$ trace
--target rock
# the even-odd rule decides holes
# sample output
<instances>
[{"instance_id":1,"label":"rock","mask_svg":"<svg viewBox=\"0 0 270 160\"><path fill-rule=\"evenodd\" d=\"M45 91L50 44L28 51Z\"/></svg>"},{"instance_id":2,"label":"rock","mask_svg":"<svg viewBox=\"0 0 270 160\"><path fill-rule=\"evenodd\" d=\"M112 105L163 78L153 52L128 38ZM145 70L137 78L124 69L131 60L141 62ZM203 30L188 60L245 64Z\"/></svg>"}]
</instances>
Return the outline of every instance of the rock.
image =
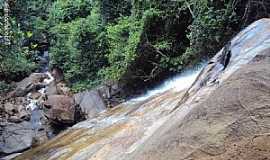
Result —
<instances>
[{"instance_id":1,"label":"rock","mask_svg":"<svg viewBox=\"0 0 270 160\"><path fill-rule=\"evenodd\" d=\"M43 144L44 143L50 139L48 138L46 132L40 132L38 135L33 138L33 140L32 147L36 147Z\"/></svg>"},{"instance_id":2,"label":"rock","mask_svg":"<svg viewBox=\"0 0 270 160\"><path fill-rule=\"evenodd\" d=\"M65 83L61 82L56 85L57 91L57 93L61 95L65 95L69 96L72 95L69 87L67 87Z\"/></svg>"},{"instance_id":3,"label":"rock","mask_svg":"<svg viewBox=\"0 0 270 160\"><path fill-rule=\"evenodd\" d=\"M46 95L64 95L71 96L72 94L69 87L68 88L66 84L62 82L58 82L58 84L56 81L52 81L54 82L50 83L46 91Z\"/></svg>"},{"instance_id":4,"label":"rock","mask_svg":"<svg viewBox=\"0 0 270 160\"><path fill-rule=\"evenodd\" d=\"M38 99L43 95L39 92L32 92L30 96L31 99Z\"/></svg>"},{"instance_id":5,"label":"rock","mask_svg":"<svg viewBox=\"0 0 270 160\"><path fill-rule=\"evenodd\" d=\"M4 128L0 137L0 153L8 154L16 152L20 152L31 147L34 134L30 122L22 121L24 122L18 123L8 123Z\"/></svg>"},{"instance_id":6,"label":"rock","mask_svg":"<svg viewBox=\"0 0 270 160\"><path fill-rule=\"evenodd\" d=\"M18 118L20 117L14 116L10 116L8 119L9 122L14 123L19 123L23 121L23 119Z\"/></svg>"},{"instance_id":7,"label":"rock","mask_svg":"<svg viewBox=\"0 0 270 160\"><path fill-rule=\"evenodd\" d=\"M227 51L221 50L217 55L203 70L197 79L189 89L180 91L169 90L161 94L143 101L135 102L127 102L107 111L100 113L97 117L78 123L49 142L18 156L16 160L35 159L62 159L67 157L71 159L132 160L269 160L270 154L270 79L270 19L263 19L252 24L233 39ZM231 57L227 59L230 51Z\"/></svg>"},{"instance_id":8,"label":"rock","mask_svg":"<svg viewBox=\"0 0 270 160\"><path fill-rule=\"evenodd\" d=\"M95 117L97 114L106 109L106 106L103 100L98 91L94 90L90 91L88 91L80 93L74 95L75 103L78 104L82 112L85 116L86 119L89 119Z\"/></svg>"},{"instance_id":9,"label":"rock","mask_svg":"<svg viewBox=\"0 0 270 160\"><path fill-rule=\"evenodd\" d=\"M47 90L46 91L46 95L50 96L53 95L58 95L57 86L56 88L56 83L54 80L53 82L49 84Z\"/></svg>"},{"instance_id":10,"label":"rock","mask_svg":"<svg viewBox=\"0 0 270 160\"><path fill-rule=\"evenodd\" d=\"M189 97L184 105L192 109L181 118L179 116L183 114L184 109L179 108L164 125L169 127L164 127L160 133L156 132L144 145L145 149L139 151L135 153L133 159L145 159L154 160L158 159L162 160L167 158L174 160L181 159L204 160L216 159L220 160L237 159L257 160L268 159L270 155L269 144L270 140L269 132L270 120L269 115L270 109L269 105L270 101L270 52L268 52L268 56L259 62L253 62L242 67L217 87L211 86L212 92L209 91L209 86L199 89L194 97L200 96L205 97L196 105ZM220 78L227 75L228 73L220 74Z\"/></svg>"},{"instance_id":11,"label":"rock","mask_svg":"<svg viewBox=\"0 0 270 160\"><path fill-rule=\"evenodd\" d=\"M17 86L14 92L13 92L9 94L18 97L22 97L27 96L25 95L31 91L36 90L37 90L43 87L44 87L44 83L43 85L42 82L46 77L47 79L47 75L42 73L33 73L28 77L24 79L20 82L17 83Z\"/></svg>"},{"instance_id":12,"label":"rock","mask_svg":"<svg viewBox=\"0 0 270 160\"><path fill-rule=\"evenodd\" d=\"M75 103L73 98L68 96L62 95L50 95L52 96L48 96L48 98L45 102L44 104L45 108L45 115L51 120L55 123L66 124L73 124L75 121Z\"/></svg>"},{"instance_id":13,"label":"rock","mask_svg":"<svg viewBox=\"0 0 270 160\"><path fill-rule=\"evenodd\" d=\"M99 86L99 88L98 86L96 90L98 90L101 96L105 99L109 99L118 94L121 92L121 88L118 83L114 82L108 82L105 84Z\"/></svg>"},{"instance_id":14,"label":"rock","mask_svg":"<svg viewBox=\"0 0 270 160\"><path fill-rule=\"evenodd\" d=\"M0 160L11 160L20 155L21 154L23 153L15 153L10 155L0 158L2 159Z\"/></svg>"},{"instance_id":15,"label":"rock","mask_svg":"<svg viewBox=\"0 0 270 160\"><path fill-rule=\"evenodd\" d=\"M122 92L122 88L120 87L118 83L114 82L108 82L104 84L97 87L96 89L99 93L108 108L111 108L125 101L122 97L121 92Z\"/></svg>"},{"instance_id":16,"label":"rock","mask_svg":"<svg viewBox=\"0 0 270 160\"><path fill-rule=\"evenodd\" d=\"M64 76L63 72L60 68L56 68L56 67L52 69L52 75L55 79L55 80L57 83L63 81L64 80Z\"/></svg>"},{"instance_id":17,"label":"rock","mask_svg":"<svg viewBox=\"0 0 270 160\"><path fill-rule=\"evenodd\" d=\"M20 122L24 120L29 120L30 118L30 113L26 111L25 107L23 105L19 105L13 104L9 102L8 102L4 104L4 109L6 113L10 116L12 116L8 119L12 122L16 122L16 123Z\"/></svg>"},{"instance_id":18,"label":"rock","mask_svg":"<svg viewBox=\"0 0 270 160\"><path fill-rule=\"evenodd\" d=\"M4 104L4 108L5 112L9 114L10 115L16 115L14 114L18 113L18 106L8 102L9 103Z\"/></svg>"}]
</instances>

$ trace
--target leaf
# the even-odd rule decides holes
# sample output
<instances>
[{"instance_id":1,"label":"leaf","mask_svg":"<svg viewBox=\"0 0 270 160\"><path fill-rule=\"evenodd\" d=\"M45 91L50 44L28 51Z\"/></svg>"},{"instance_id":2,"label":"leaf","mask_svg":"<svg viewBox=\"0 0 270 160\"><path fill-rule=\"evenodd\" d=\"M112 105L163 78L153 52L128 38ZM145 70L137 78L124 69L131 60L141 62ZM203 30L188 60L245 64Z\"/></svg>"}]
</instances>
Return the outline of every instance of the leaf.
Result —
<instances>
[{"instance_id":1,"label":"leaf","mask_svg":"<svg viewBox=\"0 0 270 160\"><path fill-rule=\"evenodd\" d=\"M30 31L27 31L26 34L27 38L31 38L33 35L34 34Z\"/></svg>"}]
</instances>

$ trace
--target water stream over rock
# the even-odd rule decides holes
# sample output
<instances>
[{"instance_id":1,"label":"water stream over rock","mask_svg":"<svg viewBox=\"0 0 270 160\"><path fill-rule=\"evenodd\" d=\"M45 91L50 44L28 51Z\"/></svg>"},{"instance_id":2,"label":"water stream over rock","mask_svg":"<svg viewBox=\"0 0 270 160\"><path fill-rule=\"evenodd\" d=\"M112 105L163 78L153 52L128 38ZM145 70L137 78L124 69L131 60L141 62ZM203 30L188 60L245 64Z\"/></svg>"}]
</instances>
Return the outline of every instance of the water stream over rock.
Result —
<instances>
[{"instance_id":1,"label":"water stream over rock","mask_svg":"<svg viewBox=\"0 0 270 160\"><path fill-rule=\"evenodd\" d=\"M136 102L143 101L149 99L149 98L160 94L172 89L173 90L177 92L182 91L190 87L195 80L197 76L198 76L202 69L207 63L206 61L203 61L198 64L190 68L185 70L181 73L166 80L159 86L153 89L148 91L144 94L128 101L131 102Z\"/></svg>"},{"instance_id":2,"label":"water stream over rock","mask_svg":"<svg viewBox=\"0 0 270 160\"><path fill-rule=\"evenodd\" d=\"M39 57L40 61L40 73L33 73L28 77L21 81L16 84L16 89L12 91L6 101L3 105L7 114L7 116L1 127L2 131L0 141L0 154L7 155L13 153L20 152L29 148L32 146L39 145L39 143L43 143L54 136L54 130L50 125L46 116L45 118L43 104L46 100L46 96L49 85L53 83L54 79L50 72L48 71L49 59L48 51L44 51L43 55Z\"/></svg>"},{"instance_id":3,"label":"water stream over rock","mask_svg":"<svg viewBox=\"0 0 270 160\"><path fill-rule=\"evenodd\" d=\"M27 96L28 105L25 108L31 112L31 116L30 121L32 125L32 127L35 132L35 134L37 134L39 130L43 130L42 119L44 118L44 114L42 112L42 106L41 101L44 101L48 87L54 80L54 78L48 70L49 68L49 55L48 51L44 51L42 56L39 57L41 65L40 69L41 73L44 73L46 77L43 81L42 84L42 86L37 92L41 94L40 98L38 99L33 98L32 94L34 94L32 92L28 93ZM52 133L50 131L48 134L52 135Z\"/></svg>"},{"instance_id":4,"label":"water stream over rock","mask_svg":"<svg viewBox=\"0 0 270 160\"><path fill-rule=\"evenodd\" d=\"M236 36L227 47L223 48L214 58L210 60L200 73L196 71L183 77L180 82L189 82L184 85L166 85L127 103L123 103L116 107L102 112L95 117L79 123L75 125L46 143L27 151L15 159L24 160L28 159L35 160L150 160L205 160L216 159L223 160L234 159L267 160L270 156L270 128L269 108L270 98L269 90L270 86L270 19L264 19L254 23Z\"/></svg>"},{"instance_id":5,"label":"water stream over rock","mask_svg":"<svg viewBox=\"0 0 270 160\"><path fill-rule=\"evenodd\" d=\"M26 109L31 111L31 116L30 120L32 124L33 130L35 130L35 134L36 133L40 130L44 129L42 125L42 121L41 121L44 115L42 112L42 108L41 105L40 100L30 98L32 93L30 93L27 95L27 99L29 103ZM44 83L44 88L39 89L38 91L41 95L41 97L45 97L48 86L53 80L54 79L49 72L44 73L49 77L45 79L44 78L43 85ZM48 134L52 135L52 133L50 131Z\"/></svg>"}]
</instances>

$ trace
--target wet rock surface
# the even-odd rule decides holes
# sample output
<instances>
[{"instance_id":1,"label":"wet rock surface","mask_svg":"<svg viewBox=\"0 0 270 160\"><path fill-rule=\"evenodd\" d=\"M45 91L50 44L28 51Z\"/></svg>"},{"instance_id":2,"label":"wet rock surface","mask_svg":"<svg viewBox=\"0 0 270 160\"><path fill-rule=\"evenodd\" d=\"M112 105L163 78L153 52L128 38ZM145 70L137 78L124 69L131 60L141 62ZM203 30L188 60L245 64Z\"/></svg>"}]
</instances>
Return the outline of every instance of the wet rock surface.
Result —
<instances>
[{"instance_id":1,"label":"wet rock surface","mask_svg":"<svg viewBox=\"0 0 270 160\"><path fill-rule=\"evenodd\" d=\"M16 97L22 97L26 96L26 94L34 90L39 90L39 89L44 87L45 84L42 83L44 79L48 78L47 77L47 74L43 73L33 73L28 77L24 79L16 84L17 87L16 88L14 92L13 90L13 96Z\"/></svg>"},{"instance_id":2,"label":"wet rock surface","mask_svg":"<svg viewBox=\"0 0 270 160\"><path fill-rule=\"evenodd\" d=\"M19 155L18 153L26 150L30 148L41 144L45 142L50 138L54 137L54 129L51 125L49 119L45 117L43 105L46 100L48 87L54 80L50 73L47 72L48 68L48 54L46 50L43 57L44 63L40 70L45 72L43 73L33 73L28 77L17 83L16 84L16 88L11 92L6 95L1 96L0 101L0 157L7 156L1 159L11 159L14 154ZM9 154L13 154L8 157Z\"/></svg>"},{"instance_id":3,"label":"wet rock surface","mask_svg":"<svg viewBox=\"0 0 270 160\"><path fill-rule=\"evenodd\" d=\"M245 65L226 80L216 89L213 92L200 90L195 97L201 97L197 105L192 101L187 100L186 106L192 108L183 118L179 117L183 109L179 107L172 116L171 121L163 124L162 132L156 132L144 145L144 149L139 149L133 153L130 159L143 159L147 160L162 159L180 159L207 160L216 159L223 160L234 159L267 160L270 156L270 151L268 147L269 143L269 133L270 91L269 93L270 85L270 51L265 59ZM204 92L209 92L206 99Z\"/></svg>"},{"instance_id":4,"label":"wet rock surface","mask_svg":"<svg viewBox=\"0 0 270 160\"><path fill-rule=\"evenodd\" d=\"M270 19L263 19L256 22L237 35L231 42L227 49L222 49L209 63L203 70L191 87L180 91L170 90L142 101L127 102L107 111L100 113L96 117L77 124L48 142L24 153L15 159L21 160L30 159L36 160L49 159L69 159L92 160L102 159L107 160L209 160L217 159L222 160L235 160L239 159L252 160L268 160L270 156L269 144L270 140L270 115L270 36Z\"/></svg>"},{"instance_id":5,"label":"wet rock surface","mask_svg":"<svg viewBox=\"0 0 270 160\"><path fill-rule=\"evenodd\" d=\"M17 87L13 93L17 93L18 90L23 90L25 97L17 97L21 94L14 94L10 96L11 94L5 97L2 97L0 107L2 112L0 117L1 129L0 136L1 134L0 147L0 156L6 155L14 153L21 152L28 149L34 145L43 143L48 140L47 134L51 132L50 126L47 119L44 115L42 109L42 104L44 100L45 95L42 87L38 88L34 87L41 84L46 84L46 80L49 76L45 74L34 73L27 78L17 84ZM30 88L27 86L32 86Z\"/></svg>"},{"instance_id":6,"label":"wet rock surface","mask_svg":"<svg viewBox=\"0 0 270 160\"><path fill-rule=\"evenodd\" d=\"M45 108L44 110L45 112L46 117L49 117L47 118L55 123L64 124L73 124L75 121L75 102L73 98L68 96L62 95L50 95L52 96L48 96L48 98L44 104Z\"/></svg>"}]
</instances>

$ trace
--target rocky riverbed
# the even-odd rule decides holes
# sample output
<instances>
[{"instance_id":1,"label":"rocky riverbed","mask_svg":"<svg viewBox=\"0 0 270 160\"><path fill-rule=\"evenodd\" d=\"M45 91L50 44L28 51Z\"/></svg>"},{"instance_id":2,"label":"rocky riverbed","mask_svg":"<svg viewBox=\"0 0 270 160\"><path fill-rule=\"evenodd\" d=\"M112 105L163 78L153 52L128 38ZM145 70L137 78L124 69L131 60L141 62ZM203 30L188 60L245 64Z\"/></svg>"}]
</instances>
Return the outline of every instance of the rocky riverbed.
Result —
<instances>
[{"instance_id":1,"label":"rocky riverbed","mask_svg":"<svg viewBox=\"0 0 270 160\"><path fill-rule=\"evenodd\" d=\"M210 60L190 87L180 90L171 89L159 94L140 101L131 101L121 104L114 108L102 112L97 115L75 125L44 144L29 150L16 157L17 160L46 160L50 159L91 160L162 160L230 160L242 159L249 160L268 160L270 156L270 121L269 117L270 109L270 19L263 19L254 23L241 32L226 45L214 58Z\"/></svg>"}]
</instances>

